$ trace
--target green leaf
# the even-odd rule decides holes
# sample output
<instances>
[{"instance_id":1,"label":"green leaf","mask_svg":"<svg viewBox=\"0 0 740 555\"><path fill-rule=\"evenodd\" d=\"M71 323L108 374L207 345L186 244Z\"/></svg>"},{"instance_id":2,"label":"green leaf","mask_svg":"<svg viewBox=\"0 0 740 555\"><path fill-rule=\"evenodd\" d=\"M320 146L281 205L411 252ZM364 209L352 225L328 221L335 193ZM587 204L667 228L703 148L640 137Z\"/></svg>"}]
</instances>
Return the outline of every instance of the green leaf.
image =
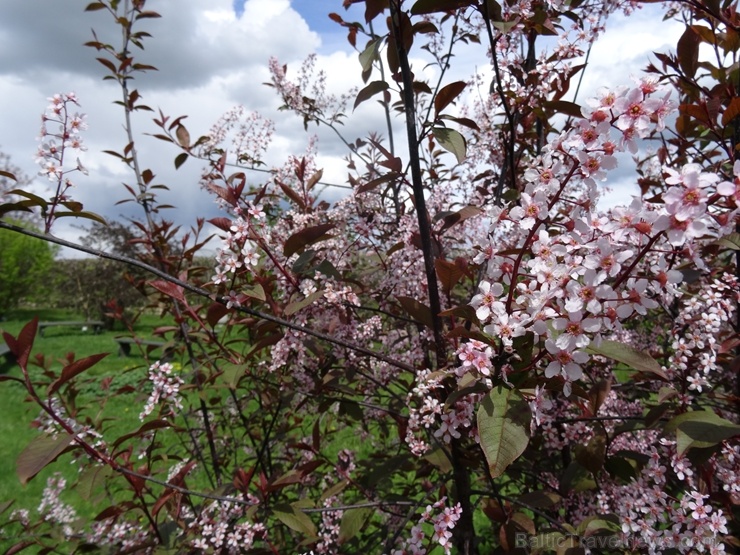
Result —
<instances>
[{"instance_id":1,"label":"green leaf","mask_svg":"<svg viewBox=\"0 0 740 555\"><path fill-rule=\"evenodd\" d=\"M96 465L87 468L80 476L76 490L85 501L90 501L96 493L104 493L103 488L108 477L112 475L113 471L110 466L104 465Z\"/></svg>"},{"instance_id":2,"label":"green leaf","mask_svg":"<svg viewBox=\"0 0 740 555\"><path fill-rule=\"evenodd\" d=\"M255 284L254 287L242 290L241 292L247 296L253 298L257 299L261 301L266 301L266 297L264 289L261 284Z\"/></svg>"},{"instance_id":3,"label":"green leaf","mask_svg":"<svg viewBox=\"0 0 740 555\"><path fill-rule=\"evenodd\" d=\"M710 410L700 410L686 413L674 417L666 426L666 432L676 431L677 449L678 456L682 456L688 450L694 448L705 448L712 447L730 438L740 435L740 426L722 418Z\"/></svg>"},{"instance_id":4,"label":"green leaf","mask_svg":"<svg viewBox=\"0 0 740 555\"><path fill-rule=\"evenodd\" d=\"M483 400L478 410L477 419L481 446L483 450L487 461L490 474L494 478L501 476L509 465L515 461L524 451L528 444L530 432L531 412L528 404L518 391L500 386L490 392Z\"/></svg>"},{"instance_id":5,"label":"green leaf","mask_svg":"<svg viewBox=\"0 0 740 555\"><path fill-rule=\"evenodd\" d=\"M367 100L376 94L377 94L388 89L389 87L388 83L384 81L373 81L361 90L359 92L356 98L354 103L353 110L357 108L358 105Z\"/></svg>"},{"instance_id":6,"label":"green leaf","mask_svg":"<svg viewBox=\"0 0 740 555\"><path fill-rule=\"evenodd\" d=\"M330 487L320 496L319 502L322 502L329 498L337 495L343 491L349 484L348 480L344 479Z\"/></svg>"},{"instance_id":7,"label":"green leaf","mask_svg":"<svg viewBox=\"0 0 740 555\"><path fill-rule=\"evenodd\" d=\"M56 459L73 441L73 436L65 433L60 433L56 437L47 435L40 436L31 441L18 457L16 464L18 477L23 485L27 484L33 477L50 463Z\"/></svg>"},{"instance_id":8,"label":"green leaf","mask_svg":"<svg viewBox=\"0 0 740 555\"><path fill-rule=\"evenodd\" d=\"M445 451L440 448L426 454L423 458L439 469L443 473L451 472L453 468L452 464Z\"/></svg>"},{"instance_id":9,"label":"green leaf","mask_svg":"<svg viewBox=\"0 0 740 555\"><path fill-rule=\"evenodd\" d=\"M45 208L49 207L47 201L40 197L32 193L19 189L14 189L7 192L6 194L12 194L21 196L26 198L35 203L33 204Z\"/></svg>"},{"instance_id":10,"label":"green leaf","mask_svg":"<svg viewBox=\"0 0 740 555\"><path fill-rule=\"evenodd\" d=\"M623 343L609 340L603 340L597 348L592 342L585 350L592 354L602 355L627 365L636 370L641 372L652 373L664 380L668 380L667 376L663 371L659 363L648 354Z\"/></svg>"},{"instance_id":11,"label":"green leaf","mask_svg":"<svg viewBox=\"0 0 740 555\"><path fill-rule=\"evenodd\" d=\"M324 291L316 291L304 299L289 304L284 308L284 313L287 317L310 305L320 298L324 295Z\"/></svg>"},{"instance_id":12,"label":"green leaf","mask_svg":"<svg viewBox=\"0 0 740 555\"><path fill-rule=\"evenodd\" d=\"M176 169L179 169L185 162L188 158L189 157L188 153L184 152L178 155L175 159L174 164Z\"/></svg>"},{"instance_id":13,"label":"green leaf","mask_svg":"<svg viewBox=\"0 0 740 555\"><path fill-rule=\"evenodd\" d=\"M579 524L578 529L579 533L587 537L596 536L611 536L615 533L621 531L620 519L616 515L610 514L588 517Z\"/></svg>"},{"instance_id":14,"label":"green leaf","mask_svg":"<svg viewBox=\"0 0 740 555\"><path fill-rule=\"evenodd\" d=\"M338 541L340 545L352 539L364 526L369 517L371 516L373 511L368 508L357 508L353 509L349 509L343 513L340 526Z\"/></svg>"},{"instance_id":15,"label":"green leaf","mask_svg":"<svg viewBox=\"0 0 740 555\"><path fill-rule=\"evenodd\" d=\"M607 440L603 433L595 433L587 445L579 444L574 445L574 454L577 461L585 468L595 475L602 469L605 460Z\"/></svg>"},{"instance_id":16,"label":"green leaf","mask_svg":"<svg viewBox=\"0 0 740 555\"><path fill-rule=\"evenodd\" d=\"M439 127L435 127L433 130L433 135L442 148L455 155L459 164L465 160L466 154L466 141L462 134L455 130Z\"/></svg>"},{"instance_id":17,"label":"green leaf","mask_svg":"<svg viewBox=\"0 0 740 555\"><path fill-rule=\"evenodd\" d=\"M561 501L561 497L555 493L542 491L535 491L521 495L516 499L524 504L525 508L529 507L549 509L556 507Z\"/></svg>"},{"instance_id":18,"label":"green leaf","mask_svg":"<svg viewBox=\"0 0 740 555\"><path fill-rule=\"evenodd\" d=\"M731 233L717 240L715 243L721 246L727 247L733 250L740 250L740 233Z\"/></svg>"},{"instance_id":19,"label":"green leaf","mask_svg":"<svg viewBox=\"0 0 740 555\"><path fill-rule=\"evenodd\" d=\"M8 178L14 181L17 181L17 179L13 173L4 170L0 170L0 177L3 177Z\"/></svg>"},{"instance_id":20,"label":"green leaf","mask_svg":"<svg viewBox=\"0 0 740 555\"><path fill-rule=\"evenodd\" d=\"M405 311L416 321L430 328L433 328L433 316L430 308L417 300L410 297L399 296L397 299Z\"/></svg>"},{"instance_id":21,"label":"green leaf","mask_svg":"<svg viewBox=\"0 0 740 555\"><path fill-rule=\"evenodd\" d=\"M104 225L108 225L108 222L101 216L91 212L81 211L79 212L58 212L54 214L55 218L66 217L73 217L87 219L95 221Z\"/></svg>"},{"instance_id":22,"label":"green leaf","mask_svg":"<svg viewBox=\"0 0 740 555\"><path fill-rule=\"evenodd\" d=\"M236 389L240 379L246 374L244 368L237 365L231 365L224 368L224 369L220 377L220 379L228 388L233 390Z\"/></svg>"},{"instance_id":23,"label":"green leaf","mask_svg":"<svg viewBox=\"0 0 740 555\"><path fill-rule=\"evenodd\" d=\"M316 527L309 517L292 505L280 504L273 507L273 514L288 527L296 531L311 537L316 536Z\"/></svg>"},{"instance_id":24,"label":"green leaf","mask_svg":"<svg viewBox=\"0 0 740 555\"><path fill-rule=\"evenodd\" d=\"M377 38L377 39L370 41L364 51L359 54L359 59L363 72L371 71L374 60L377 58L379 49L382 42L382 37Z\"/></svg>"},{"instance_id":25,"label":"green leaf","mask_svg":"<svg viewBox=\"0 0 740 555\"><path fill-rule=\"evenodd\" d=\"M512 21L493 21L492 23L495 28L503 34L507 34L518 25L521 23L517 20Z\"/></svg>"}]
</instances>

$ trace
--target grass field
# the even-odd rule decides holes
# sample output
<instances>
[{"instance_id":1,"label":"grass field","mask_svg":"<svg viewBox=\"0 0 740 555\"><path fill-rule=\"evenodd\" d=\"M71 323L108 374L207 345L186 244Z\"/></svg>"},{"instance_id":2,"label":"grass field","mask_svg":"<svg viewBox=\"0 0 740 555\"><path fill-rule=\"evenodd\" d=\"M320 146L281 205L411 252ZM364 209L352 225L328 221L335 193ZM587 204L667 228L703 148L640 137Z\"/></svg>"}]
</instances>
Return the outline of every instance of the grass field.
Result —
<instances>
[{"instance_id":1,"label":"grass field","mask_svg":"<svg viewBox=\"0 0 740 555\"><path fill-rule=\"evenodd\" d=\"M37 334L31 356L42 354L53 361L52 368L58 370L63 366L59 361L69 353L74 353L76 359L99 353L111 353L83 375L90 380L80 390L78 406L95 403L103 379L113 377L110 387L114 390L129 384L137 383L146 372L148 361L136 346L132 346L130 357L119 357L115 337L130 334L120 325L113 331L103 331L99 334L73 327L52 327L45 330L43 338ZM25 447L38 433L30 424L39 414L39 409L27 400L27 394L23 385L15 381L0 381L0 405L2 409L0 423L0 507L4 502L15 500L10 510L17 508L35 509L38 505L48 477L54 472L61 471L68 478L75 477L77 470L68 455L68 464L54 464L42 471L25 486L20 483L16 471L16 460ZM140 424L138 414L146 399L144 392L135 391L112 396L103 409L104 414L116 415L109 425L127 430L136 429ZM81 321L86 319L78 314L55 310L20 310L9 314L0 324L0 330L16 336L25 324L36 316L42 321ZM154 329L165 324L157 315L145 315L137 320L133 330L139 338L151 338ZM98 508L70 493L65 500L77 508L81 516L95 516ZM17 365L4 367L8 376L23 377ZM0 539L0 553L8 548ZM7 513L0 517L0 527L5 520ZM150 354L155 357L161 353L158 349ZM41 372L35 366L30 372Z\"/></svg>"}]
</instances>

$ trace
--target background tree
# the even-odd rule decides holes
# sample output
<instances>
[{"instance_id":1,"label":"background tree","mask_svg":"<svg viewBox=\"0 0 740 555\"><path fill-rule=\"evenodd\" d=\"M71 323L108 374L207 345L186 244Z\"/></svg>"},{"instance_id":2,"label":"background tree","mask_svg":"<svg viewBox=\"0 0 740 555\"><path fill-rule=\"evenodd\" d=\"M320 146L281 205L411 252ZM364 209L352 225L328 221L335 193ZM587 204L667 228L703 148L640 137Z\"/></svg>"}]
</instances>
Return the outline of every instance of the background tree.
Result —
<instances>
[{"instance_id":1,"label":"background tree","mask_svg":"<svg viewBox=\"0 0 740 555\"><path fill-rule=\"evenodd\" d=\"M0 229L0 315L16 307L21 303L46 304L51 288L49 284L53 274L55 248L47 242L41 240L11 232L5 229ZM29 227L27 223L16 222L17 224Z\"/></svg>"}]
</instances>

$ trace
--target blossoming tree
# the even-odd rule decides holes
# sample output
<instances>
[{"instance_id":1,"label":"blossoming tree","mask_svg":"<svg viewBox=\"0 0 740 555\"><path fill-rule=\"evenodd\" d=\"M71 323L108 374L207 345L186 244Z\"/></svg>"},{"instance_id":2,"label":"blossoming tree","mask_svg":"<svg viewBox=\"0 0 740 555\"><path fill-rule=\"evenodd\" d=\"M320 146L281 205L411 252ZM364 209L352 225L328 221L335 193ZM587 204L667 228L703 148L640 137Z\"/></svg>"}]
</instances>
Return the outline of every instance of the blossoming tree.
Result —
<instances>
[{"instance_id":1,"label":"blossoming tree","mask_svg":"<svg viewBox=\"0 0 740 555\"><path fill-rule=\"evenodd\" d=\"M145 45L138 21L158 16L141 1L103 0L86 7L110 12L122 29L122 45L90 41L109 77L121 86L127 145L117 156L129 167L136 184L127 190L142 208L138 242L146 247L139 260L90 251L147 270L152 278L141 285L177 322L158 331L177 343L176 362L156 361L142 378L140 426L113 437L98 407L76 406L75 385L102 356L66 360L61 370L32 357L35 322L7 341L19 362L21 381L40 410L40 434L18 458L19 477L26 482L64 452L81 468L75 484L53 479L36 513L6 508L6 529L21 537L12 553L32 545L117 552L310 553L530 553L721 552L736 546L740 462L738 409L738 222L740 162L735 162L740 126L736 58L740 40L735 2L673 2L667 9L689 22L674 54L661 54L633 84L614 84L579 105L568 94L584 67L580 62L614 11L632 12L638 3L610 1L344 0L365 7L363 23L330 14L358 50L364 88L340 99L328 95L310 57L295 81L278 60L270 60L271 84L285 105L309 124L330 126L346 145L349 195L331 204L321 198L315 143L261 181L247 180L246 169L260 166L272 132L270 121L236 108L195 140L181 118L157 114L158 139L170 143L177 168L192 158L205 163L201 186L212 192L224 215L211 221L221 240L213 272L194 264L205 221L184 234L160 214L151 169L140 166L130 113L150 110L129 84L135 72L153 69L135 59L129 47ZM99 218L68 197L70 173L86 169L75 155L85 123L73 94L52 97L39 161L55 188L48 200L19 189L0 213L36 208L45 219L47 240L67 244L50 234L58 216ZM625 153L633 155L641 194L627 207L599 209L599 192ZM456 47L477 43L490 59L492 82L448 80ZM348 107L375 99L388 127L359 138L344 136L341 125ZM68 486L98 492L107 502L93 522L83 522L58 496ZM409 58L420 51L438 68L434 83ZM404 122L404 148L393 135L393 118ZM0 226L27 234L4 219Z\"/></svg>"}]
</instances>

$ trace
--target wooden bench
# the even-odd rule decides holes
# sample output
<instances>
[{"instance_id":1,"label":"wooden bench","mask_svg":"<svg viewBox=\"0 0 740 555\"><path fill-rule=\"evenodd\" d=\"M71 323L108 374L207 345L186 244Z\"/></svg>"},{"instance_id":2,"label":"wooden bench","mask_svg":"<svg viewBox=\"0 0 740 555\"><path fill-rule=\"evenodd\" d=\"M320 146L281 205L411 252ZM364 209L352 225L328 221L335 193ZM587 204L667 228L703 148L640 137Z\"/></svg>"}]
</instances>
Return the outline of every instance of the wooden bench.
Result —
<instances>
[{"instance_id":1,"label":"wooden bench","mask_svg":"<svg viewBox=\"0 0 740 555\"><path fill-rule=\"evenodd\" d=\"M4 358L6 363L15 363L15 357L11 351L10 347L5 343L0 343L0 357Z\"/></svg>"},{"instance_id":2,"label":"wooden bench","mask_svg":"<svg viewBox=\"0 0 740 555\"><path fill-rule=\"evenodd\" d=\"M11 351L9 346L4 342L0 344L0 357L4 358L0 365L0 374L3 374L9 371L14 364L15 366L16 360L14 355Z\"/></svg>"},{"instance_id":3,"label":"wooden bench","mask_svg":"<svg viewBox=\"0 0 740 555\"><path fill-rule=\"evenodd\" d=\"M55 321L53 322L39 322L38 327L40 336L43 337L45 328L63 326L84 328L82 327L92 328L95 334L98 334L102 329L105 324L101 321Z\"/></svg>"},{"instance_id":4,"label":"wooden bench","mask_svg":"<svg viewBox=\"0 0 740 555\"><path fill-rule=\"evenodd\" d=\"M153 349L162 348L169 345L163 352L163 360L165 360L172 355L173 346L172 343L161 341L149 340L145 340L129 337L119 337L115 339L119 346L119 357L126 357L130 355L132 345L136 345L150 347Z\"/></svg>"}]
</instances>

